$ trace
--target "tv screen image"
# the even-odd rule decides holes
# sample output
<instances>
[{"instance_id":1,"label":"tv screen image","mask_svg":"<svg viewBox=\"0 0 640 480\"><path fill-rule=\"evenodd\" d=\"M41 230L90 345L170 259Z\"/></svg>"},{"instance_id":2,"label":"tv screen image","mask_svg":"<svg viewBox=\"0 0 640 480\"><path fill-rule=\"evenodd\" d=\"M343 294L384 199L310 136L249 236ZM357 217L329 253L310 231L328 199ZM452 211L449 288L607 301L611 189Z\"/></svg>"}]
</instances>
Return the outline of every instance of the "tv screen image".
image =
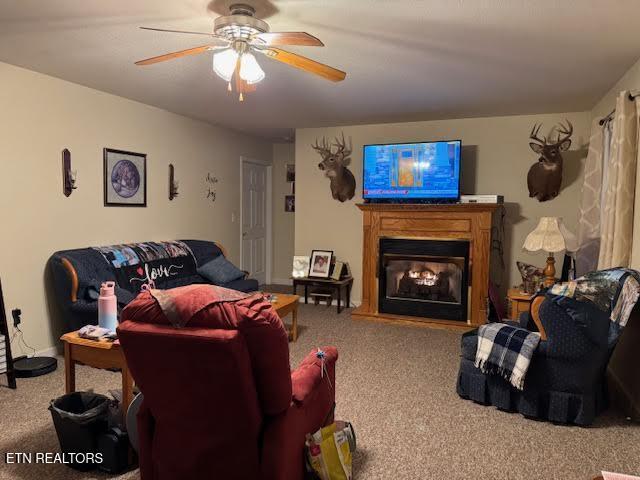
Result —
<instances>
[{"instance_id":1,"label":"tv screen image","mask_svg":"<svg viewBox=\"0 0 640 480\"><path fill-rule=\"evenodd\" d=\"M363 196L364 200L383 201L459 200L461 140L449 141L377 145L364 145L363 162L364 177L363 182Z\"/></svg>"}]
</instances>

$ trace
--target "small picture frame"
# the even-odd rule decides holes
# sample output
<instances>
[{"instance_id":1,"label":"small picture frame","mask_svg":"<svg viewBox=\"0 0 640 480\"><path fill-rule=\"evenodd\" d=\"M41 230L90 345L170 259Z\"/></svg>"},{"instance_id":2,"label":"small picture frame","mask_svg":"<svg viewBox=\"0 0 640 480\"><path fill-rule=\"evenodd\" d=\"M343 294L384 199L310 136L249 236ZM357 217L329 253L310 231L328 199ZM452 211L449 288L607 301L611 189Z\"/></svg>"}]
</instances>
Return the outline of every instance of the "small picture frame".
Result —
<instances>
[{"instance_id":1,"label":"small picture frame","mask_svg":"<svg viewBox=\"0 0 640 480\"><path fill-rule=\"evenodd\" d=\"M348 262L344 262L344 269L343 267L344 274L343 278L347 278L352 276L352 274L349 263Z\"/></svg>"},{"instance_id":2,"label":"small picture frame","mask_svg":"<svg viewBox=\"0 0 640 480\"><path fill-rule=\"evenodd\" d=\"M292 275L293 278L302 278L307 277L309 272L310 258L309 256L293 256Z\"/></svg>"},{"instance_id":3,"label":"small picture frame","mask_svg":"<svg viewBox=\"0 0 640 480\"><path fill-rule=\"evenodd\" d=\"M295 182L295 164L287 164L286 167L286 181L290 183L291 182Z\"/></svg>"},{"instance_id":4,"label":"small picture frame","mask_svg":"<svg viewBox=\"0 0 640 480\"><path fill-rule=\"evenodd\" d=\"M340 280L342 274L344 263L339 261L336 261L334 265L333 270L331 274L331 278L334 280Z\"/></svg>"},{"instance_id":5,"label":"small picture frame","mask_svg":"<svg viewBox=\"0 0 640 480\"><path fill-rule=\"evenodd\" d=\"M295 195L286 195L285 198L285 212L295 212Z\"/></svg>"},{"instance_id":6,"label":"small picture frame","mask_svg":"<svg viewBox=\"0 0 640 480\"><path fill-rule=\"evenodd\" d=\"M314 278L329 278L331 267L331 262L333 255L333 251L323 250L312 250L309 272L309 277Z\"/></svg>"},{"instance_id":7,"label":"small picture frame","mask_svg":"<svg viewBox=\"0 0 640 480\"><path fill-rule=\"evenodd\" d=\"M137 153L119 150L104 148L103 154L104 160L104 206L113 206L147 207L147 195L146 154Z\"/></svg>"}]
</instances>

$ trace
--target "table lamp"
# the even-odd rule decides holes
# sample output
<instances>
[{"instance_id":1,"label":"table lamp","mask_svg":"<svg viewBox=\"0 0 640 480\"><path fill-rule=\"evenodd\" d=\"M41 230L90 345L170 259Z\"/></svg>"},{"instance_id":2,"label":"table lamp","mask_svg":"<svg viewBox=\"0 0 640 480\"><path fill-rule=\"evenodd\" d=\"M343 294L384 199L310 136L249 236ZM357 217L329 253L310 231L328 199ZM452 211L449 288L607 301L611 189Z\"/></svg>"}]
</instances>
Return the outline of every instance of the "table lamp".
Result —
<instances>
[{"instance_id":1,"label":"table lamp","mask_svg":"<svg viewBox=\"0 0 640 480\"><path fill-rule=\"evenodd\" d=\"M537 226L532 232L528 234L523 245L523 249L531 252L544 251L548 253L546 266L543 272L545 276L544 287L551 287L555 282L555 264L554 253L560 252L564 250L571 251L575 251L577 244L576 238L564 225L560 217L541 217Z\"/></svg>"}]
</instances>

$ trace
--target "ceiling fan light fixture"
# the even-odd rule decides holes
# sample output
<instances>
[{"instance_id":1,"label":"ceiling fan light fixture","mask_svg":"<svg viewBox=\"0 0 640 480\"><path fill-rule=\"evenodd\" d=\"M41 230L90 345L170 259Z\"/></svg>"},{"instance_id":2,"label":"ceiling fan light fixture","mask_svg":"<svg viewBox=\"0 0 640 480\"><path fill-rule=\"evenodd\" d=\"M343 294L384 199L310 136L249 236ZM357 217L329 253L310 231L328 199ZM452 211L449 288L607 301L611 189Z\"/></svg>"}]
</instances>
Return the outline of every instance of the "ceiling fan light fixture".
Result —
<instances>
[{"instance_id":1,"label":"ceiling fan light fixture","mask_svg":"<svg viewBox=\"0 0 640 480\"><path fill-rule=\"evenodd\" d=\"M260 66L257 61L254 55L247 52L242 55L241 60L239 74L241 79L245 81L249 84L255 84L261 81L265 78L265 73Z\"/></svg>"},{"instance_id":2,"label":"ceiling fan light fixture","mask_svg":"<svg viewBox=\"0 0 640 480\"><path fill-rule=\"evenodd\" d=\"M233 49L227 49L214 54L213 59L213 69L215 73L229 83L236 68L239 54Z\"/></svg>"}]
</instances>

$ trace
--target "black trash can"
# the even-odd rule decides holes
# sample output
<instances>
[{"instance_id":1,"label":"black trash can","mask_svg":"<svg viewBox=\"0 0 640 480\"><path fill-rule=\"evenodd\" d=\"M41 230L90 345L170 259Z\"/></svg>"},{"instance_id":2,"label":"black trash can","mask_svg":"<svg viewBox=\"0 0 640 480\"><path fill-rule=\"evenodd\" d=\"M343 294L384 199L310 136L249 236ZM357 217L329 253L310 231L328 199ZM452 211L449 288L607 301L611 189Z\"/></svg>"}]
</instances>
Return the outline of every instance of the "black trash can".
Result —
<instances>
[{"instance_id":1,"label":"black trash can","mask_svg":"<svg viewBox=\"0 0 640 480\"><path fill-rule=\"evenodd\" d=\"M106 396L90 392L74 392L60 397L51 401L49 408L55 426L61 449L65 457L65 463L76 470L87 471L94 469L100 464L100 456L96 455L98 436L106 431L108 427L108 412L111 400Z\"/></svg>"}]
</instances>

